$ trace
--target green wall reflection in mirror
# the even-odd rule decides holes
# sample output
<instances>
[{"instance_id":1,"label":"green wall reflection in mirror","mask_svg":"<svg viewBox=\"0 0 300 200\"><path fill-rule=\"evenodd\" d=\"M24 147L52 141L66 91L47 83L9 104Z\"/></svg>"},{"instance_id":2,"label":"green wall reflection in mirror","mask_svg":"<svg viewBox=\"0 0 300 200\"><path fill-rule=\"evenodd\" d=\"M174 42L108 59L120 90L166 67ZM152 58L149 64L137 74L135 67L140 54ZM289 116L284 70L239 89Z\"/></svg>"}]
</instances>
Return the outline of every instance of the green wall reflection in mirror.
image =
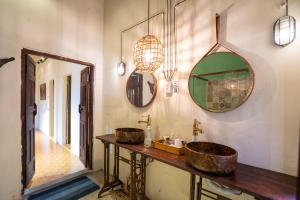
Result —
<instances>
[{"instance_id":1,"label":"green wall reflection in mirror","mask_svg":"<svg viewBox=\"0 0 300 200\"><path fill-rule=\"evenodd\" d=\"M254 73L250 65L244 58L233 52L216 52L206 56L198 62L191 72L189 79L189 91L191 96L195 103L205 110L213 112L224 112L232 110L244 103L250 95L254 86Z\"/></svg>"}]
</instances>

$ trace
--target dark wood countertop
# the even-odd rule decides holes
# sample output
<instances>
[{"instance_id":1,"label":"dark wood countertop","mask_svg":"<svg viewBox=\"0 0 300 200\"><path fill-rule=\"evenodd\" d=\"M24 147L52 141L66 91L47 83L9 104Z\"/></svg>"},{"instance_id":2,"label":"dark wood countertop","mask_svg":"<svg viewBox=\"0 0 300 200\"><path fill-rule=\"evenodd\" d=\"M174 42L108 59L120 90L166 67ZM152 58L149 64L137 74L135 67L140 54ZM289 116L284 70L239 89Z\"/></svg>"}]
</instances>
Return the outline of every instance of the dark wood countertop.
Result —
<instances>
[{"instance_id":1,"label":"dark wood countertop","mask_svg":"<svg viewBox=\"0 0 300 200\"><path fill-rule=\"evenodd\" d=\"M154 159L175 167L186 171L193 174L198 175L204 178L218 182L234 189L237 189L243 192L254 196L258 198L264 199L283 200L296 200L296 192L297 178L293 176L288 175L272 171L243 164L238 163L236 171L233 174L224 176L219 176L205 173L195 169L187 164L184 156L179 156L153 148L146 148L142 145L137 145L123 144L116 142L115 135L113 134L99 136L95 137L103 142L111 143L123 148L142 154Z\"/></svg>"}]
</instances>

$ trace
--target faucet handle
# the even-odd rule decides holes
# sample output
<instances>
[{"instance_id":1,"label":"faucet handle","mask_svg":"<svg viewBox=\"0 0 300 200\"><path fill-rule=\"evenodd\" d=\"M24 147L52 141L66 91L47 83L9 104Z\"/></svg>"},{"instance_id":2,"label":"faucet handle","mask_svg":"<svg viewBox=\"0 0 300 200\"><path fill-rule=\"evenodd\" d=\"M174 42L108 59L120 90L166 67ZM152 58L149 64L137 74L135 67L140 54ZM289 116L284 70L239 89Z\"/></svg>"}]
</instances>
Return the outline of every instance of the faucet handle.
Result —
<instances>
[{"instance_id":1,"label":"faucet handle","mask_svg":"<svg viewBox=\"0 0 300 200\"><path fill-rule=\"evenodd\" d=\"M141 117L143 118L147 117L148 119L150 116L150 114L146 115L142 115Z\"/></svg>"},{"instance_id":2,"label":"faucet handle","mask_svg":"<svg viewBox=\"0 0 300 200\"><path fill-rule=\"evenodd\" d=\"M138 123L145 123L148 125L146 126L151 126L151 117L149 113L147 116L143 115L145 116L141 116L143 117L147 117L147 120L145 121L139 120Z\"/></svg>"},{"instance_id":3,"label":"faucet handle","mask_svg":"<svg viewBox=\"0 0 300 200\"><path fill-rule=\"evenodd\" d=\"M148 114L147 119L147 126L151 126L151 118L150 114Z\"/></svg>"},{"instance_id":4,"label":"faucet handle","mask_svg":"<svg viewBox=\"0 0 300 200\"><path fill-rule=\"evenodd\" d=\"M199 124L200 125L202 123L195 118L194 121L194 127L197 128Z\"/></svg>"},{"instance_id":5,"label":"faucet handle","mask_svg":"<svg viewBox=\"0 0 300 200\"><path fill-rule=\"evenodd\" d=\"M198 135L198 132L202 134L204 133L202 127L200 127L198 126L202 123L195 118L194 120L193 129L193 133L194 135Z\"/></svg>"}]
</instances>

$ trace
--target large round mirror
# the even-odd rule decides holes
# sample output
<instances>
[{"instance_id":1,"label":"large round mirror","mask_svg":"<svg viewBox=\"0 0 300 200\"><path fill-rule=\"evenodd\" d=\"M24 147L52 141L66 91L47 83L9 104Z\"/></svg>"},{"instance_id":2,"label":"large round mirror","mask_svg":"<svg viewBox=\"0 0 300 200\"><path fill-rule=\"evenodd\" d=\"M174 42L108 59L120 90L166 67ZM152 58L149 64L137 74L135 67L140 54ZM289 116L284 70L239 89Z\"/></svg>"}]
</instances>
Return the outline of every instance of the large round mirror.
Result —
<instances>
[{"instance_id":1,"label":"large round mirror","mask_svg":"<svg viewBox=\"0 0 300 200\"><path fill-rule=\"evenodd\" d=\"M145 107L152 103L156 95L157 89L157 81L154 75L153 74L141 72L137 70L135 70L129 77L127 83L126 91L128 100L135 106L138 107Z\"/></svg>"},{"instance_id":2,"label":"large round mirror","mask_svg":"<svg viewBox=\"0 0 300 200\"><path fill-rule=\"evenodd\" d=\"M197 105L206 110L213 112L224 112L232 110L236 108L246 101L252 92L254 85L254 74L252 69L248 62L242 57L232 52L216 52L204 57L198 62L191 72L189 79L189 91L192 98Z\"/></svg>"}]
</instances>

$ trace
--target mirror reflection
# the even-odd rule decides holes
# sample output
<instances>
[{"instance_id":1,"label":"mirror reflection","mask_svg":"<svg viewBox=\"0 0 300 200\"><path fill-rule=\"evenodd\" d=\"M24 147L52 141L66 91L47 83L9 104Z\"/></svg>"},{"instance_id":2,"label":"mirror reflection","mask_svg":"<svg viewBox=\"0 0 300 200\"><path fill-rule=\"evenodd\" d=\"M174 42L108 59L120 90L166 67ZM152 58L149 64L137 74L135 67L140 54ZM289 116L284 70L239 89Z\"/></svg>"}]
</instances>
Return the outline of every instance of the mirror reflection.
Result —
<instances>
[{"instance_id":1,"label":"mirror reflection","mask_svg":"<svg viewBox=\"0 0 300 200\"><path fill-rule=\"evenodd\" d=\"M136 70L129 76L127 83L126 91L128 100L135 106L138 107L145 107L152 103L156 95L157 89L157 82L155 77L153 74L141 72Z\"/></svg>"},{"instance_id":2,"label":"mirror reflection","mask_svg":"<svg viewBox=\"0 0 300 200\"><path fill-rule=\"evenodd\" d=\"M253 90L254 84L254 74L252 68L246 60L240 56L232 52L215 52L205 57L198 62L192 71L189 80L189 91L192 98L197 105L206 110L213 112L224 112L232 110L239 106L247 100Z\"/></svg>"}]
</instances>

